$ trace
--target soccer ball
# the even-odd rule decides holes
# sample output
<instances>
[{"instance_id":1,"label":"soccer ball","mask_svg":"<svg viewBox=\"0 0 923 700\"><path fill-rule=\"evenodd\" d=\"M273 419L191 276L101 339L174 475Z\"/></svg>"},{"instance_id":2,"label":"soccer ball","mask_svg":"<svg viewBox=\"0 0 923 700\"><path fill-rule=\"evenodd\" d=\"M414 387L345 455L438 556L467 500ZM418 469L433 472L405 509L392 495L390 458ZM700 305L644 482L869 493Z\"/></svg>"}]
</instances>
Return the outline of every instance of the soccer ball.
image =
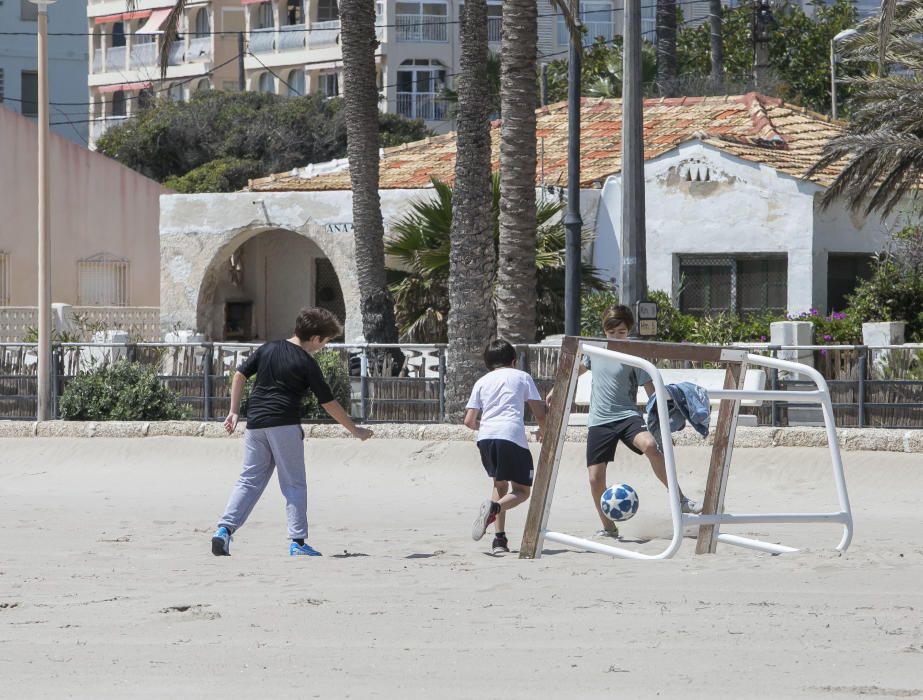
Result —
<instances>
[{"instance_id":1,"label":"soccer ball","mask_svg":"<svg viewBox=\"0 0 923 700\"><path fill-rule=\"evenodd\" d=\"M609 487L601 496L600 505L603 514L613 521L620 522L633 518L639 507L639 499L636 491L630 486L626 484L616 484Z\"/></svg>"}]
</instances>

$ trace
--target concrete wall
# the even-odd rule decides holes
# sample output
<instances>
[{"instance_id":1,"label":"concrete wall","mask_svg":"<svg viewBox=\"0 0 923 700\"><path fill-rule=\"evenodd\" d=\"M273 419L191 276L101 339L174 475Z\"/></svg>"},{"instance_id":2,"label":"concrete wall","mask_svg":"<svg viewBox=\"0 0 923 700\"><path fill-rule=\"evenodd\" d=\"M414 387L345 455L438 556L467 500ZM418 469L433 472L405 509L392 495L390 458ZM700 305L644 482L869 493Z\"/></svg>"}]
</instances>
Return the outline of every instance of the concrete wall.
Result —
<instances>
[{"instance_id":1,"label":"concrete wall","mask_svg":"<svg viewBox=\"0 0 923 700\"><path fill-rule=\"evenodd\" d=\"M78 36L49 36L48 48L50 120L54 132L76 143L85 145L87 140L86 107L87 95L88 53L86 37ZM21 0L9 0L0 4L0 28L5 32L24 32L19 36L0 36L0 68L3 72L4 92L3 106L16 112L21 112L21 71L37 71L37 21L25 21L21 19ZM86 33L86 3L68 0L49 6L49 33Z\"/></svg>"},{"instance_id":2,"label":"concrete wall","mask_svg":"<svg viewBox=\"0 0 923 700\"><path fill-rule=\"evenodd\" d=\"M160 195L168 191L159 184L109 159L52 133L50 141L50 170L52 261L52 297L54 302L78 305L77 261L104 252L130 261L130 306L159 306L158 224ZM37 127L33 121L0 106L0 201L2 208L0 219L0 250L10 254L12 272L10 306L34 306L37 302Z\"/></svg>"},{"instance_id":3,"label":"concrete wall","mask_svg":"<svg viewBox=\"0 0 923 700\"><path fill-rule=\"evenodd\" d=\"M709 146L694 141L645 164L647 236L647 274L649 289L667 291L676 296L678 289L678 257L683 254L728 254L785 253L788 259L788 311L796 313L810 309L815 302L815 262L812 242L814 222L814 194L820 189L815 185L778 174L775 170L735 158ZM620 278L621 244L621 175L610 177L605 183L600 204L594 262L616 281ZM685 178L691 172L692 182ZM709 179L704 181L706 169Z\"/></svg>"}]
</instances>

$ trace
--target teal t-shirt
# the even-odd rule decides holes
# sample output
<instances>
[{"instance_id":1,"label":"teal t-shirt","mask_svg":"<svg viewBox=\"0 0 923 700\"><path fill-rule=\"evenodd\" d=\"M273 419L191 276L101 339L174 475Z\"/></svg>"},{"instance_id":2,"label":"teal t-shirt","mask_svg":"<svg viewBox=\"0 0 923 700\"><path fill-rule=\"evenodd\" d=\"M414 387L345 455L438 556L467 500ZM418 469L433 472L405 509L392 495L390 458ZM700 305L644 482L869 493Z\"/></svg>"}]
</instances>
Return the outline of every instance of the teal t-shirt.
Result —
<instances>
[{"instance_id":1,"label":"teal t-shirt","mask_svg":"<svg viewBox=\"0 0 923 700\"><path fill-rule=\"evenodd\" d=\"M651 380L649 375L643 370L615 361L596 359L590 367L590 358L586 357L584 363L592 372L591 393L588 426L596 426L622 420L641 413L636 402L638 388Z\"/></svg>"}]
</instances>

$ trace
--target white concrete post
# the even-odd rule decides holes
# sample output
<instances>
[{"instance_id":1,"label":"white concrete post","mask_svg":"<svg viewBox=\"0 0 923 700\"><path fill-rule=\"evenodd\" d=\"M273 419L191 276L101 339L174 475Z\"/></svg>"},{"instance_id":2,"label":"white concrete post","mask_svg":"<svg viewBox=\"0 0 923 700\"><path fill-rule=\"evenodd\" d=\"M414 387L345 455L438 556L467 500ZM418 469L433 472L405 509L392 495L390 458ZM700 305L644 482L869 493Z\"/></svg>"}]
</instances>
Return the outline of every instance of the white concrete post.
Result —
<instances>
[{"instance_id":1,"label":"white concrete post","mask_svg":"<svg viewBox=\"0 0 923 700\"><path fill-rule=\"evenodd\" d=\"M897 322L868 322L862 324L863 343L871 348L883 346L904 344L906 322L901 321ZM901 367L902 360L909 360L909 357L900 351L880 350L869 350L870 378L883 378L901 376L907 368Z\"/></svg>"},{"instance_id":2,"label":"white concrete post","mask_svg":"<svg viewBox=\"0 0 923 700\"><path fill-rule=\"evenodd\" d=\"M783 321L770 323L770 341L772 345L791 346L808 346L813 344L813 333L814 327L813 323L805 321ZM779 359L802 364L813 367L814 363L812 350L791 349L779 351Z\"/></svg>"}]
</instances>

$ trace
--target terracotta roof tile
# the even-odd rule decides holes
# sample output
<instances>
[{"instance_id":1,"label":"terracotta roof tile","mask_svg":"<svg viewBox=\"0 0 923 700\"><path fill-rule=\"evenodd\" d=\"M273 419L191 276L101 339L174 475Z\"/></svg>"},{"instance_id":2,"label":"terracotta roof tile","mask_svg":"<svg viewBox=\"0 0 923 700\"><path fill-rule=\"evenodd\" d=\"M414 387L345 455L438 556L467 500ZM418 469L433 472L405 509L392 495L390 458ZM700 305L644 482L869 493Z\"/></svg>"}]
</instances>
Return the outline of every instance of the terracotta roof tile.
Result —
<instances>
[{"instance_id":1,"label":"terracotta roof tile","mask_svg":"<svg viewBox=\"0 0 923 700\"><path fill-rule=\"evenodd\" d=\"M736 96L667 98L646 100L644 104L645 159L655 158L689 140L698 139L748 161L762 163L795 177L801 177L818 158L825 143L840 132L841 127L823 116L773 98L754 93ZM430 177L453 182L456 144L454 134L447 134L384 150L380 170L381 189L412 189L430 186ZM621 100L582 98L581 103L581 184L591 186L621 170ZM538 162L536 184L564 184L567 179L567 104L562 102L537 109ZM251 181L249 189L257 191L318 190L350 189L348 169L306 177L297 170ZM499 121L492 124L492 161L494 170L499 166ZM819 185L828 186L840 168L832 166L811 179Z\"/></svg>"}]
</instances>

